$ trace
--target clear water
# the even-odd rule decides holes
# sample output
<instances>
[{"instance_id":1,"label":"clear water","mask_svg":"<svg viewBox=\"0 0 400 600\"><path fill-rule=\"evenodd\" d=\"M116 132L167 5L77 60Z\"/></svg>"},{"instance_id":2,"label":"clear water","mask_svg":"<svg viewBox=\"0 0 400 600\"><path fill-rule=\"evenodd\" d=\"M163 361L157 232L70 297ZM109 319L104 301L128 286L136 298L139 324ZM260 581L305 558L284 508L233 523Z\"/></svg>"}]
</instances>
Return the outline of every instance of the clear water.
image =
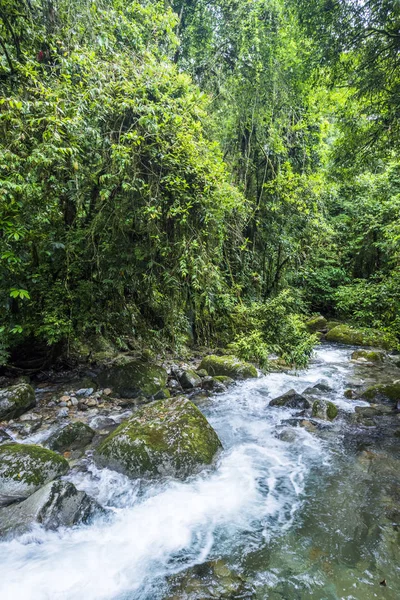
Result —
<instances>
[{"instance_id":1,"label":"clear water","mask_svg":"<svg viewBox=\"0 0 400 600\"><path fill-rule=\"evenodd\" d=\"M222 558L250 583L254 599L289 600L371 600L375 598L400 599L400 560L399 513L400 505L398 448L379 448L374 452L366 452L346 444L346 424L341 420L319 433L283 424L295 411L268 407L269 400L292 388L300 391L323 380L333 388L331 397L344 411L352 412L357 402L344 399L343 392L349 379L368 377L368 372L354 373L355 366L348 361L351 350L324 346L318 350L309 370L296 374L273 374L238 385L225 394L213 397L201 407L221 438L224 448L216 466L185 482L165 480L159 482L133 481L106 469L100 471L92 465L87 473L77 473L71 478L77 487L86 491L115 512L110 522L99 520L91 525L48 533L39 528L19 538L0 544L0 599L6 600L162 600L167 594L166 577L210 559ZM379 584L385 578L386 588Z\"/></svg>"}]
</instances>

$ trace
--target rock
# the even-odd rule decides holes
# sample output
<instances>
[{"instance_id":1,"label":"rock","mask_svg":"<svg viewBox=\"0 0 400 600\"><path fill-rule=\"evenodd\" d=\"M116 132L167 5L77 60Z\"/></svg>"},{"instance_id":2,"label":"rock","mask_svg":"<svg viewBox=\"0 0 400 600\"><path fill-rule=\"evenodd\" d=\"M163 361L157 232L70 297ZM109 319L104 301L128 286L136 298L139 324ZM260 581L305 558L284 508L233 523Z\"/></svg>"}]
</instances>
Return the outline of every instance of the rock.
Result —
<instances>
[{"instance_id":1,"label":"rock","mask_svg":"<svg viewBox=\"0 0 400 600\"><path fill-rule=\"evenodd\" d=\"M203 358L199 368L205 369L210 376L227 376L233 379L245 379L258 377L257 369L249 363L243 362L232 356L221 356L211 355Z\"/></svg>"},{"instance_id":2,"label":"rock","mask_svg":"<svg viewBox=\"0 0 400 600\"><path fill-rule=\"evenodd\" d=\"M222 393L226 391L226 387L221 381L220 382L218 377L219 376L215 377L208 376L203 378L202 383L202 389L204 390L211 391L215 393Z\"/></svg>"},{"instance_id":3,"label":"rock","mask_svg":"<svg viewBox=\"0 0 400 600\"><path fill-rule=\"evenodd\" d=\"M82 491L78 491L72 483L64 481L53 481L48 483L22 502L0 509L0 535L21 534L27 531L36 523L40 524L46 529L54 530L60 527L68 527L78 524L87 522L97 514L105 514L104 510L97 502Z\"/></svg>"},{"instance_id":4,"label":"rock","mask_svg":"<svg viewBox=\"0 0 400 600\"><path fill-rule=\"evenodd\" d=\"M35 393L33 388L28 384L23 383L0 390L0 420L6 420L18 417L31 408L35 406Z\"/></svg>"},{"instance_id":5,"label":"rock","mask_svg":"<svg viewBox=\"0 0 400 600\"><path fill-rule=\"evenodd\" d=\"M303 392L303 394L312 395L323 393L328 393L334 390L327 384L323 382L321 382L311 387L306 388Z\"/></svg>"},{"instance_id":6,"label":"rock","mask_svg":"<svg viewBox=\"0 0 400 600\"><path fill-rule=\"evenodd\" d=\"M288 443L292 443L296 441L297 439L296 433L294 429L292 428L284 428L284 429L280 431L277 435L278 439L279 439Z\"/></svg>"},{"instance_id":7,"label":"rock","mask_svg":"<svg viewBox=\"0 0 400 600\"><path fill-rule=\"evenodd\" d=\"M134 359L128 356L123 356L113 362L110 367L99 374L98 379L101 386L112 388L114 392L121 397L126 398L134 398L141 394L147 397L152 397L159 391L166 388L167 382L167 371L162 367L153 363L148 363Z\"/></svg>"},{"instance_id":8,"label":"rock","mask_svg":"<svg viewBox=\"0 0 400 600\"><path fill-rule=\"evenodd\" d=\"M11 441L12 439L10 435L3 429L1 427L0 432L0 444L6 443Z\"/></svg>"},{"instance_id":9,"label":"rock","mask_svg":"<svg viewBox=\"0 0 400 600\"><path fill-rule=\"evenodd\" d=\"M333 320L329 321L328 321L326 325L326 328L328 332L335 327L340 325L343 324L339 321Z\"/></svg>"},{"instance_id":10,"label":"rock","mask_svg":"<svg viewBox=\"0 0 400 600\"><path fill-rule=\"evenodd\" d=\"M319 332L326 330L327 322L327 321L323 316L319 315L314 317L313 317L307 321L306 322L305 324L307 329L310 333Z\"/></svg>"},{"instance_id":11,"label":"rock","mask_svg":"<svg viewBox=\"0 0 400 600\"><path fill-rule=\"evenodd\" d=\"M177 377L182 388L186 390L192 389L201 386L202 381L199 375L194 371L190 370L177 371Z\"/></svg>"},{"instance_id":12,"label":"rock","mask_svg":"<svg viewBox=\"0 0 400 600\"><path fill-rule=\"evenodd\" d=\"M59 403L61 404L63 402L65 403L70 400L70 396L68 395L64 395L60 397Z\"/></svg>"},{"instance_id":13,"label":"rock","mask_svg":"<svg viewBox=\"0 0 400 600\"><path fill-rule=\"evenodd\" d=\"M284 394L274 399L270 402L269 406L303 409L311 408L311 403L304 395L297 393L293 388Z\"/></svg>"},{"instance_id":14,"label":"rock","mask_svg":"<svg viewBox=\"0 0 400 600\"><path fill-rule=\"evenodd\" d=\"M94 388L92 387L88 387L90 388L84 388L78 389L75 393L76 396L81 397L89 397L94 392Z\"/></svg>"},{"instance_id":15,"label":"rock","mask_svg":"<svg viewBox=\"0 0 400 600\"><path fill-rule=\"evenodd\" d=\"M48 438L46 445L52 450L60 452L64 452L68 450L76 450L81 449L90 444L95 434L95 431L85 423L78 421L69 424L58 430Z\"/></svg>"},{"instance_id":16,"label":"rock","mask_svg":"<svg viewBox=\"0 0 400 600\"><path fill-rule=\"evenodd\" d=\"M79 401L77 407L79 411L86 412L88 410L88 406L84 403Z\"/></svg>"},{"instance_id":17,"label":"rock","mask_svg":"<svg viewBox=\"0 0 400 600\"><path fill-rule=\"evenodd\" d=\"M66 473L69 468L68 462L64 458L52 451L35 445L21 444L5 444L0 447L0 507L19 500L25 499L45 484Z\"/></svg>"},{"instance_id":18,"label":"rock","mask_svg":"<svg viewBox=\"0 0 400 600\"><path fill-rule=\"evenodd\" d=\"M394 408L385 405L381 405L375 404L367 407L363 406L356 406L355 411L358 416L362 418L372 418L378 416L383 416L387 415L394 414Z\"/></svg>"},{"instance_id":19,"label":"rock","mask_svg":"<svg viewBox=\"0 0 400 600\"><path fill-rule=\"evenodd\" d=\"M325 420L332 420L336 418L338 414L338 410L335 404L331 402L323 400L315 400L312 407L312 415L313 417Z\"/></svg>"},{"instance_id":20,"label":"rock","mask_svg":"<svg viewBox=\"0 0 400 600\"><path fill-rule=\"evenodd\" d=\"M100 444L96 452L96 461L102 466L107 466L131 477L167 475L184 477L198 471L202 465L211 463L216 453L222 446L217 434L197 407L185 398L180 397L173 400L153 402L137 411L132 418L122 424Z\"/></svg>"},{"instance_id":21,"label":"rock","mask_svg":"<svg viewBox=\"0 0 400 600\"><path fill-rule=\"evenodd\" d=\"M351 389L346 389L344 392L344 397L348 399L354 399L357 395L355 391Z\"/></svg>"},{"instance_id":22,"label":"rock","mask_svg":"<svg viewBox=\"0 0 400 600\"><path fill-rule=\"evenodd\" d=\"M196 372L199 377L203 378L208 376L208 372L204 369L200 369L199 367Z\"/></svg>"},{"instance_id":23,"label":"rock","mask_svg":"<svg viewBox=\"0 0 400 600\"><path fill-rule=\"evenodd\" d=\"M180 383L175 379L173 378L169 380L168 385L169 388L174 391L178 390L181 391L182 389Z\"/></svg>"},{"instance_id":24,"label":"rock","mask_svg":"<svg viewBox=\"0 0 400 600\"><path fill-rule=\"evenodd\" d=\"M363 399L369 401L379 399L394 402L398 402L400 399L400 381L396 381L390 384L380 384L373 386L371 386L362 392L360 396Z\"/></svg>"},{"instance_id":25,"label":"rock","mask_svg":"<svg viewBox=\"0 0 400 600\"><path fill-rule=\"evenodd\" d=\"M16 422L13 426L13 430L17 431L21 436L25 436L30 435L37 431L41 426L43 422L43 418L40 414L30 413L26 413L19 418L19 422Z\"/></svg>"},{"instance_id":26,"label":"rock","mask_svg":"<svg viewBox=\"0 0 400 600\"><path fill-rule=\"evenodd\" d=\"M169 590L169 594L164 600L237 600L250 597L249 595L250 591L247 586L245 580L229 568L223 560L216 560L207 562L190 568L183 572L168 578Z\"/></svg>"},{"instance_id":27,"label":"rock","mask_svg":"<svg viewBox=\"0 0 400 600\"><path fill-rule=\"evenodd\" d=\"M94 398L89 398L83 402L88 406L86 407L96 407L98 403L96 399Z\"/></svg>"},{"instance_id":28,"label":"rock","mask_svg":"<svg viewBox=\"0 0 400 600\"><path fill-rule=\"evenodd\" d=\"M107 396L110 396L112 394L112 390L110 388L106 388L103 390L103 394Z\"/></svg>"},{"instance_id":29,"label":"rock","mask_svg":"<svg viewBox=\"0 0 400 600\"><path fill-rule=\"evenodd\" d=\"M67 418L69 414L69 409L66 407L62 408L57 412L57 418L61 419L63 418Z\"/></svg>"},{"instance_id":30,"label":"rock","mask_svg":"<svg viewBox=\"0 0 400 600\"><path fill-rule=\"evenodd\" d=\"M353 345L373 346L379 348L390 349L395 347L397 343L395 339L389 334L373 329L356 329L350 326L343 324L341 324L328 331L326 338L327 341Z\"/></svg>"},{"instance_id":31,"label":"rock","mask_svg":"<svg viewBox=\"0 0 400 600\"><path fill-rule=\"evenodd\" d=\"M156 400L167 399L171 397L171 394L167 387L163 389L159 391L154 395L154 399Z\"/></svg>"},{"instance_id":32,"label":"rock","mask_svg":"<svg viewBox=\"0 0 400 600\"><path fill-rule=\"evenodd\" d=\"M117 425L115 420L111 418L106 416L98 415L93 418L90 422L90 427L95 430L102 430L109 429L116 426Z\"/></svg>"},{"instance_id":33,"label":"rock","mask_svg":"<svg viewBox=\"0 0 400 600\"><path fill-rule=\"evenodd\" d=\"M384 361L385 357L385 353L381 351L363 350L356 350L351 355L351 360L357 360L364 359L369 362L380 363Z\"/></svg>"}]
</instances>

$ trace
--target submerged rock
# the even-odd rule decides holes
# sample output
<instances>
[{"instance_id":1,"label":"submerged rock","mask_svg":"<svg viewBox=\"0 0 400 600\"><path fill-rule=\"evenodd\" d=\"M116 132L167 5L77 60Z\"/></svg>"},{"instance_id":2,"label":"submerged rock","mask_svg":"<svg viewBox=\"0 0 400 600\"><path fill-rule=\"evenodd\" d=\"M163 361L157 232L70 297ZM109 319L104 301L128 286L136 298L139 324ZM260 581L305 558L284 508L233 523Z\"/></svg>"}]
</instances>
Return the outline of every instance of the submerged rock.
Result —
<instances>
[{"instance_id":1,"label":"submerged rock","mask_svg":"<svg viewBox=\"0 0 400 600\"><path fill-rule=\"evenodd\" d=\"M2 390L0 390L0 420L6 420L18 417L35 405L35 393L33 388L27 383L21 383Z\"/></svg>"},{"instance_id":2,"label":"submerged rock","mask_svg":"<svg viewBox=\"0 0 400 600\"><path fill-rule=\"evenodd\" d=\"M274 399L270 402L269 406L276 407L296 408L300 409L304 409L311 408L311 404L309 400L301 394L292 389L284 394Z\"/></svg>"},{"instance_id":3,"label":"submerged rock","mask_svg":"<svg viewBox=\"0 0 400 600\"><path fill-rule=\"evenodd\" d=\"M183 572L173 576L168 579L169 588L170 592L164 600L236 600L253 597L244 579L229 568L223 560L216 560L207 562L190 568Z\"/></svg>"},{"instance_id":4,"label":"submerged rock","mask_svg":"<svg viewBox=\"0 0 400 600\"><path fill-rule=\"evenodd\" d=\"M41 524L44 528L54 530L61 526L68 527L78 524L87 522L97 514L105 514L104 510L97 502L82 491L78 491L72 483L64 481L53 481L45 485L24 501L7 507L0 510L0 535L19 534L26 532L36 523Z\"/></svg>"},{"instance_id":5,"label":"submerged rock","mask_svg":"<svg viewBox=\"0 0 400 600\"><path fill-rule=\"evenodd\" d=\"M81 449L90 444L95 434L94 430L86 424L78 421L67 425L67 426L59 429L48 438L46 445L52 450L63 452L69 450L76 450Z\"/></svg>"},{"instance_id":6,"label":"submerged rock","mask_svg":"<svg viewBox=\"0 0 400 600\"><path fill-rule=\"evenodd\" d=\"M198 471L201 466L211 463L216 453L222 446L217 434L197 407L184 397L171 400L154 402L137 411L132 418L122 424L101 443L96 452L96 459L99 464L116 470L131 477L169 475L179 477L184 477Z\"/></svg>"},{"instance_id":7,"label":"submerged rock","mask_svg":"<svg viewBox=\"0 0 400 600\"><path fill-rule=\"evenodd\" d=\"M396 341L389 334L373 329L357 329L345 324L341 324L328 331L326 338L327 341L353 345L373 346L379 348L390 349L396 347Z\"/></svg>"},{"instance_id":8,"label":"submerged rock","mask_svg":"<svg viewBox=\"0 0 400 600\"><path fill-rule=\"evenodd\" d=\"M98 379L100 386L110 388L118 395L124 398L134 398L141 394L148 398L154 396L160 391L166 389L168 375L165 369L157 364L140 361L128 356L123 356L116 359L112 365L99 374Z\"/></svg>"},{"instance_id":9,"label":"submerged rock","mask_svg":"<svg viewBox=\"0 0 400 600\"><path fill-rule=\"evenodd\" d=\"M338 409L334 403L327 401L318 399L313 403L312 410L312 415L313 417L325 420L333 420L337 417L338 413Z\"/></svg>"},{"instance_id":10,"label":"submerged rock","mask_svg":"<svg viewBox=\"0 0 400 600\"><path fill-rule=\"evenodd\" d=\"M21 444L6 444L0 446L0 506L8 505L13 502L25 499L45 484L66 473L69 469L69 465L66 459L52 451L35 445Z\"/></svg>"},{"instance_id":11,"label":"submerged rock","mask_svg":"<svg viewBox=\"0 0 400 600\"><path fill-rule=\"evenodd\" d=\"M305 323L306 327L310 333L319 332L326 330L327 326L327 320L321 315L320 315L313 317Z\"/></svg>"},{"instance_id":12,"label":"submerged rock","mask_svg":"<svg viewBox=\"0 0 400 600\"><path fill-rule=\"evenodd\" d=\"M241 379L254 378L258 377L257 369L249 363L241 361L233 356L223 356L211 355L203 358L199 368L201 369L205 369L210 376L227 376L233 379Z\"/></svg>"}]
</instances>

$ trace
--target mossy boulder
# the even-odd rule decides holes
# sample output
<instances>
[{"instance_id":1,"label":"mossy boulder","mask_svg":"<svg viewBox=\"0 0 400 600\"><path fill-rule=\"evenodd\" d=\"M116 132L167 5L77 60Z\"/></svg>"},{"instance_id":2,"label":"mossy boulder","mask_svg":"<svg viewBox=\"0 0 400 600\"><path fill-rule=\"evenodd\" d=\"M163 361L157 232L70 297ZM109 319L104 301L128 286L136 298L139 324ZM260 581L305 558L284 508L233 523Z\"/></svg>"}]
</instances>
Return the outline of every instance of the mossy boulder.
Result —
<instances>
[{"instance_id":1,"label":"mossy boulder","mask_svg":"<svg viewBox=\"0 0 400 600\"><path fill-rule=\"evenodd\" d=\"M320 315L313 317L305 322L306 327L309 332L311 333L320 332L327 329L327 322L326 318Z\"/></svg>"},{"instance_id":2,"label":"mossy boulder","mask_svg":"<svg viewBox=\"0 0 400 600\"><path fill-rule=\"evenodd\" d=\"M351 360L358 360L362 359L371 362L376 363L380 363L384 362L385 357L385 353L381 351L365 350L355 350L351 355Z\"/></svg>"},{"instance_id":3,"label":"mossy boulder","mask_svg":"<svg viewBox=\"0 0 400 600\"><path fill-rule=\"evenodd\" d=\"M379 384L374 386L370 386L361 393L360 397L365 400L370 401L374 401L378 399L392 402L396 402L400 401L400 380L398 380L389 384Z\"/></svg>"},{"instance_id":4,"label":"mossy boulder","mask_svg":"<svg viewBox=\"0 0 400 600\"><path fill-rule=\"evenodd\" d=\"M81 449L90 444L95 434L94 430L86 424L82 422L73 422L64 427L59 429L52 435L48 439L46 445L52 450L62 452L69 450L76 450Z\"/></svg>"},{"instance_id":5,"label":"mossy boulder","mask_svg":"<svg viewBox=\"0 0 400 600\"><path fill-rule=\"evenodd\" d=\"M199 368L205 369L210 376L227 376L233 379L245 379L258 377L257 369L252 364L241 361L234 356L226 355L222 356L210 355L203 358Z\"/></svg>"},{"instance_id":6,"label":"mossy boulder","mask_svg":"<svg viewBox=\"0 0 400 600\"><path fill-rule=\"evenodd\" d=\"M165 390L168 376L164 368L154 363L144 362L124 355L119 357L106 369L99 374L98 379L99 385L104 388L111 388L114 393L124 398L133 398L139 395L143 395L148 398L156 395L161 390Z\"/></svg>"},{"instance_id":7,"label":"mossy boulder","mask_svg":"<svg viewBox=\"0 0 400 600\"><path fill-rule=\"evenodd\" d=\"M186 370L182 370L177 373L177 377L183 389L189 390L201 386L201 377L193 370L188 369Z\"/></svg>"},{"instance_id":8,"label":"mossy boulder","mask_svg":"<svg viewBox=\"0 0 400 600\"><path fill-rule=\"evenodd\" d=\"M197 407L185 398L180 397L173 400L161 400L147 405L136 412L132 418L122 424L100 444L96 452L96 461L102 466L106 466L132 477L147 476L151 477L167 475L179 477L184 477L197 471L203 466L211 463L216 453L222 446L217 434Z\"/></svg>"},{"instance_id":9,"label":"mossy boulder","mask_svg":"<svg viewBox=\"0 0 400 600\"><path fill-rule=\"evenodd\" d=\"M35 406L35 393L33 388L27 383L21 383L2 390L0 390L0 420L6 420L18 417L19 416L34 406Z\"/></svg>"},{"instance_id":10,"label":"mossy boulder","mask_svg":"<svg viewBox=\"0 0 400 600\"><path fill-rule=\"evenodd\" d=\"M340 325L343 324L339 321L335 320L329 320L331 321L327 321L326 325L326 329L329 331L335 327Z\"/></svg>"},{"instance_id":11,"label":"mossy boulder","mask_svg":"<svg viewBox=\"0 0 400 600\"><path fill-rule=\"evenodd\" d=\"M67 460L58 454L50 450L35 445L19 444L6 444L0 446L0 506L8 505L16 501L25 499L41 487L47 483L66 473L69 468Z\"/></svg>"},{"instance_id":12,"label":"mossy boulder","mask_svg":"<svg viewBox=\"0 0 400 600\"><path fill-rule=\"evenodd\" d=\"M77 524L86 523L99 514L106 514L105 510L92 498L82 491L78 491L71 482L63 481L51 481L22 502L5 507L0 510L0 536L21 534L27 531L36 523L40 524L46 529L54 530L60 527L70 527Z\"/></svg>"},{"instance_id":13,"label":"mossy boulder","mask_svg":"<svg viewBox=\"0 0 400 600\"><path fill-rule=\"evenodd\" d=\"M355 345L371 346L379 348L388 349L395 348L397 344L395 339L388 333L373 329L357 329L348 325L341 324L328 331L326 338L327 341L340 343L344 344Z\"/></svg>"},{"instance_id":14,"label":"mossy boulder","mask_svg":"<svg viewBox=\"0 0 400 600\"><path fill-rule=\"evenodd\" d=\"M312 408L312 415L313 417L325 420L333 420L337 417L338 413L338 409L335 404L329 401L322 400L319 399L314 401Z\"/></svg>"}]
</instances>

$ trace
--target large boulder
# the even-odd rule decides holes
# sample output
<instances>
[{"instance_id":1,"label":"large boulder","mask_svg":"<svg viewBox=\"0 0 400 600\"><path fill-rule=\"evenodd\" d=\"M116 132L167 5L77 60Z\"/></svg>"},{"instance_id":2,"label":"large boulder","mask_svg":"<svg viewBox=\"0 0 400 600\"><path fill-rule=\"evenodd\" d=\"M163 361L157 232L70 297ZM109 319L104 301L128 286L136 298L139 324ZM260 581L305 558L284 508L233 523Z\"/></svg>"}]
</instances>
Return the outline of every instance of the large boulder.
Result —
<instances>
[{"instance_id":1,"label":"large boulder","mask_svg":"<svg viewBox=\"0 0 400 600\"><path fill-rule=\"evenodd\" d=\"M40 524L46 529L54 530L61 526L68 527L78 524L87 522L97 514L105 514L104 510L97 502L82 491L78 491L72 483L64 481L52 481L45 485L24 501L1 509L0 514L0 535L21 534L27 531L36 523Z\"/></svg>"},{"instance_id":2,"label":"large boulder","mask_svg":"<svg viewBox=\"0 0 400 600\"><path fill-rule=\"evenodd\" d=\"M112 364L98 375L98 382L101 387L106 388L111 388L114 393L124 398L133 398L142 395L146 397L151 397L155 395L166 387L168 376L166 370L162 367L153 363L146 362L127 356L120 356Z\"/></svg>"},{"instance_id":3,"label":"large boulder","mask_svg":"<svg viewBox=\"0 0 400 600\"><path fill-rule=\"evenodd\" d=\"M332 342L336 342L344 344L366 346L371 346L379 348L390 349L396 347L396 340L394 340L390 334L373 329L357 329L348 325L342 324L336 326L329 331L326 336L326 340Z\"/></svg>"},{"instance_id":4,"label":"large boulder","mask_svg":"<svg viewBox=\"0 0 400 600\"><path fill-rule=\"evenodd\" d=\"M34 406L35 406L35 395L34 390L28 383L21 383L2 390L0 390L0 420L6 420L18 417L19 416Z\"/></svg>"},{"instance_id":5,"label":"large boulder","mask_svg":"<svg viewBox=\"0 0 400 600\"><path fill-rule=\"evenodd\" d=\"M362 392L360 396L363 400L372 401L381 400L396 403L400 400L400 379L389 384L380 384L369 387Z\"/></svg>"},{"instance_id":6,"label":"large boulder","mask_svg":"<svg viewBox=\"0 0 400 600\"><path fill-rule=\"evenodd\" d=\"M50 450L35 445L19 444L5 444L0 446L0 506L4 506L16 501L25 499L47 483L66 473L69 468L67 460L61 456Z\"/></svg>"},{"instance_id":7,"label":"large boulder","mask_svg":"<svg viewBox=\"0 0 400 600\"><path fill-rule=\"evenodd\" d=\"M325 331L327 328L327 321L323 316L319 315L311 318L305 323L307 330L311 333Z\"/></svg>"},{"instance_id":8,"label":"large boulder","mask_svg":"<svg viewBox=\"0 0 400 600\"><path fill-rule=\"evenodd\" d=\"M110 467L131 477L169 475L179 477L184 477L198 471L201 466L211 463L216 453L222 446L218 436L199 409L187 399L181 397L173 400L161 400L146 406L135 413L132 418L122 424L101 443L96 452L96 460L100 465Z\"/></svg>"},{"instance_id":9,"label":"large boulder","mask_svg":"<svg viewBox=\"0 0 400 600\"><path fill-rule=\"evenodd\" d=\"M52 450L60 452L64 452L68 450L79 450L90 444L95 434L94 430L86 424L80 421L71 423L64 427L59 429L47 439L46 445Z\"/></svg>"},{"instance_id":10,"label":"large boulder","mask_svg":"<svg viewBox=\"0 0 400 600\"><path fill-rule=\"evenodd\" d=\"M258 377L257 369L252 364L241 361L233 356L224 356L210 355L205 357L204 357L199 367L201 369L205 369L210 376L227 376L233 379L245 379Z\"/></svg>"},{"instance_id":11,"label":"large boulder","mask_svg":"<svg viewBox=\"0 0 400 600\"><path fill-rule=\"evenodd\" d=\"M304 409L311 408L311 404L309 400L301 394L292 389L280 396L274 399L270 402L269 406L276 407L282 407L300 409Z\"/></svg>"}]
</instances>

